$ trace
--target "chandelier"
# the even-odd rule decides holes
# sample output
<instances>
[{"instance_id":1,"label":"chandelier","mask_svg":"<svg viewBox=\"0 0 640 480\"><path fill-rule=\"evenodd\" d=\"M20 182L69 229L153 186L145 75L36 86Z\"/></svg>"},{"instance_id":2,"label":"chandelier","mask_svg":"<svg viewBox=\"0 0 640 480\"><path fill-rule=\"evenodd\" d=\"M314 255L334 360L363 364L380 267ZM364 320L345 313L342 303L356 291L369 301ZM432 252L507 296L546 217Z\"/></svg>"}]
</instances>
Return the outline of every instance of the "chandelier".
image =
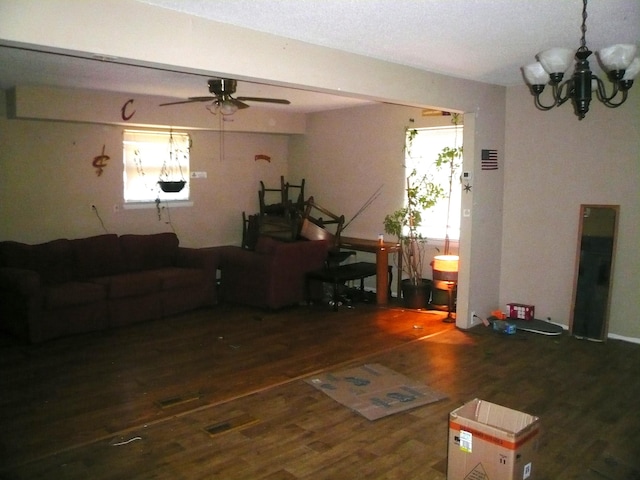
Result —
<instances>
[{"instance_id":1,"label":"chandelier","mask_svg":"<svg viewBox=\"0 0 640 480\"><path fill-rule=\"evenodd\" d=\"M593 91L598 100L608 107L615 108L624 103L633 84L633 80L640 70L640 60L636 55L637 46L632 44L617 44L600 50L597 55L610 80L613 84L613 89L610 95L607 94L605 83L591 71L588 59L592 52L586 47L587 0L583 0L581 44L577 51L565 48L551 48L536 55L538 62L523 67L524 76L535 98L535 104L538 109L546 111L561 105L571 99L577 116L582 120L588 111ZM552 87L553 103L547 105L541 102L540 97L547 83ZM574 57L576 61L573 74L569 80L562 82L565 73L572 64Z\"/></svg>"}]
</instances>

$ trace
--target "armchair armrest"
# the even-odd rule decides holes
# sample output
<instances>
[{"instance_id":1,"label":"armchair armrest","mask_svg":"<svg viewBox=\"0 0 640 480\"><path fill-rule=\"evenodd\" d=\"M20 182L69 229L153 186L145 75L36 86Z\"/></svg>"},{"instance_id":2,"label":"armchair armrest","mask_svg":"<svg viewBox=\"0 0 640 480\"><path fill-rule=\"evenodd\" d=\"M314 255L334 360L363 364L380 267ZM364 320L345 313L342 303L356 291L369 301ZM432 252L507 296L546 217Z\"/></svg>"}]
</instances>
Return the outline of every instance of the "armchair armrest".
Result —
<instances>
[{"instance_id":1,"label":"armchair armrest","mask_svg":"<svg viewBox=\"0 0 640 480\"><path fill-rule=\"evenodd\" d=\"M267 237L260 237L254 251L245 250L238 247L230 247L223 256L222 273L222 286L223 298L228 301L273 309L302 302L305 297L305 273L322 267L325 262L330 242L322 241L283 242Z\"/></svg>"}]
</instances>

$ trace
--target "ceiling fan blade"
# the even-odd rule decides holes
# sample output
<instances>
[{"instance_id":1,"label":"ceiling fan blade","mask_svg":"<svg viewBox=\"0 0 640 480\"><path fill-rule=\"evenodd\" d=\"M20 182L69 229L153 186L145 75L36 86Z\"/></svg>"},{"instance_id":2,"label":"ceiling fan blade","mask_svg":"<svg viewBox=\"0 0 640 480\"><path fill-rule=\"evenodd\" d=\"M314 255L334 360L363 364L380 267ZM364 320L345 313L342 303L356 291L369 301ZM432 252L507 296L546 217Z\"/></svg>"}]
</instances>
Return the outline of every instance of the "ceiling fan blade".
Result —
<instances>
[{"instance_id":1,"label":"ceiling fan blade","mask_svg":"<svg viewBox=\"0 0 640 480\"><path fill-rule=\"evenodd\" d=\"M289 100L283 99L268 98L254 97L237 97L238 100L245 101L261 102L266 103L288 104L292 103Z\"/></svg>"},{"instance_id":2,"label":"ceiling fan blade","mask_svg":"<svg viewBox=\"0 0 640 480\"><path fill-rule=\"evenodd\" d=\"M232 102L235 106L236 105L238 109L242 109L249 108L249 105L235 98L229 97L227 100Z\"/></svg>"},{"instance_id":3,"label":"ceiling fan blade","mask_svg":"<svg viewBox=\"0 0 640 480\"><path fill-rule=\"evenodd\" d=\"M191 97L190 96L188 100L185 100L160 104L160 106L164 106L182 104L201 102L213 101L218 97L211 96L209 96L205 97Z\"/></svg>"}]
</instances>

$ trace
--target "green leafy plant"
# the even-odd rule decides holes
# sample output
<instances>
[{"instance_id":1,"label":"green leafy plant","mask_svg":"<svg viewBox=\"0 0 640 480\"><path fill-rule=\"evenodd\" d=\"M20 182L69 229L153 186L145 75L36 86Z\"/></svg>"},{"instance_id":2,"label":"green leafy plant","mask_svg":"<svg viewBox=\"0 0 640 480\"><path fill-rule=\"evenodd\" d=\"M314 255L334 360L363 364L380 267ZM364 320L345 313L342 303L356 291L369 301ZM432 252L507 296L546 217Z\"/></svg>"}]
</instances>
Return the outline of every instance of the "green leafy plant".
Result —
<instances>
[{"instance_id":1,"label":"green leafy plant","mask_svg":"<svg viewBox=\"0 0 640 480\"><path fill-rule=\"evenodd\" d=\"M447 222L446 226L444 255L449 255L449 220L451 212L451 197L454 178L459 172L462 165L463 147L461 146L457 147L444 147L442 151L438 154L435 164L437 169L447 168L449 169L447 190L445 192L444 196L447 200L447 214L446 216Z\"/></svg>"},{"instance_id":2,"label":"green leafy plant","mask_svg":"<svg viewBox=\"0 0 640 480\"><path fill-rule=\"evenodd\" d=\"M448 199L447 214L447 232L445 242L445 254L449 254L448 227L449 229L450 201L453 182L461 167L463 150L462 146L444 147L433 162L438 170L448 168L448 185L442 185L430 174L419 175L415 169L406 177L405 194L405 206L385 216L384 221L384 229L386 233L395 237L402 246L402 269L412 284L419 285L422 280L426 239L419 231L423 223L423 214L444 199ZM412 144L417 134L417 129L406 129L405 156L410 157ZM457 126L459 120L458 115L454 114L451 122Z\"/></svg>"},{"instance_id":3,"label":"green leafy plant","mask_svg":"<svg viewBox=\"0 0 640 480\"><path fill-rule=\"evenodd\" d=\"M385 233L395 236L402 247L403 262L402 260L403 271L407 276L412 284L417 285L422 282L422 276L426 240L419 231L423 221L422 214L437 204L439 200L445 198L445 189L434 180L430 174L419 175L415 169L406 177L405 194L405 206L385 216L384 221L384 227ZM406 147L409 156L412 141L417 131L413 129L407 129L406 133L407 137Z\"/></svg>"}]
</instances>

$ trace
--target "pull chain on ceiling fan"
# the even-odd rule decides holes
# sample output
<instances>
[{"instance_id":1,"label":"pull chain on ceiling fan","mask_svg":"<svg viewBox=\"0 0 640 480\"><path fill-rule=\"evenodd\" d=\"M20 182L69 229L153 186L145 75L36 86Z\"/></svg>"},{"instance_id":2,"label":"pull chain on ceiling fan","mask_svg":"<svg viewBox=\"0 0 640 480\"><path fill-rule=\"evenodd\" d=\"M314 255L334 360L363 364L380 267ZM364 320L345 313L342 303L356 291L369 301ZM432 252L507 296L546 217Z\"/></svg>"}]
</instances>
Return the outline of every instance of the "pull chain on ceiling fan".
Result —
<instances>
[{"instance_id":1,"label":"pull chain on ceiling fan","mask_svg":"<svg viewBox=\"0 0 640 480\"><path fill-rule=\"evenodd\" d=\"M210 79L208 82L209 90L214 96L190 97L186 100L159 104L163 106L201 102L212 102L213 106L223 115L230 115L234 113L239 109L249 108L249 105L243 102L257 102L281 104L288 105L290 101L282 99L255 97L240 97L234 98L233 95L236 91L237 81L232 79Z\"/></svg>"}]
</instances>

